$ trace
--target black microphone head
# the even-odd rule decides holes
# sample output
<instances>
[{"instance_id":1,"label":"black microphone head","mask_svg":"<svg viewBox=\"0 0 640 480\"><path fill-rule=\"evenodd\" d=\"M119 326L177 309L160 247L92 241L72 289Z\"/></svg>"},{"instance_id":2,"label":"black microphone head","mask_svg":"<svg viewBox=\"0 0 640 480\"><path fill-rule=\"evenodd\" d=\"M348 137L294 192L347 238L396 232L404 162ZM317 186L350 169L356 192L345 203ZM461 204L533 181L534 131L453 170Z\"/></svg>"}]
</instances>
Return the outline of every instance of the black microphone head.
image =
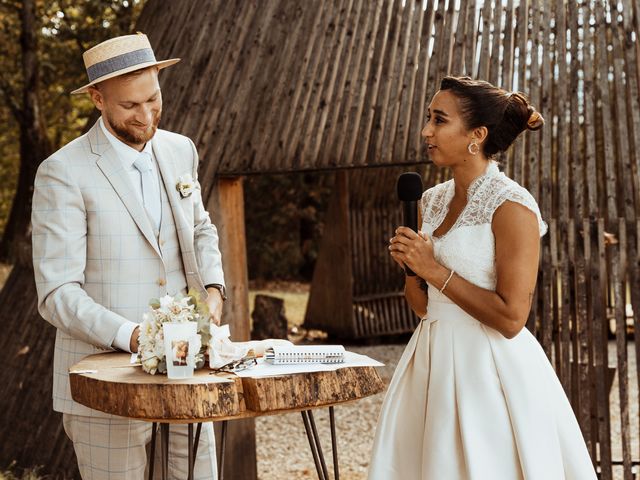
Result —
<instances>
[{"instance_id":1,"label":"black microphone head","mask_svg":"<svg viewBox=\"0 0 640 480\"><path fill-rule=\"evenodd\" d=\"M399 201L416 201L421 199L423 187L420 174L413 172L407 172L400 175L397 182L397 190Z\"/></svg>"}]
</instances>

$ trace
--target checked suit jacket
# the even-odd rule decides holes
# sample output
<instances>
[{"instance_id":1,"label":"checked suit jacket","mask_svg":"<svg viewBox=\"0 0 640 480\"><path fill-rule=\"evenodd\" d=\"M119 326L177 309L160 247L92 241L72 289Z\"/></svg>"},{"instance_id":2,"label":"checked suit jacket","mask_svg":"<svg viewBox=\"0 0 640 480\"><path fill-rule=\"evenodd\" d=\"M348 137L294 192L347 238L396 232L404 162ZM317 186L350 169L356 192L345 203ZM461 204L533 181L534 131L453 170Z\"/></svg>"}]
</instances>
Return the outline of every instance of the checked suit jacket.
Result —
<instances>
[{"instance_id":1,"label":"checked suit jacket","mask_svg":"<svg viewBox=\"0 0 640 480\"><path fill-rule=\"evenodd\" d=\"M35 179L32 216L33 260L39 311L43 318L57 328L53 373L53 409L65 413L95 416L100 414L73 401L69 387L68 368L87 355L110 349L119 327L127 320L140 323L151 299L189 288L198 291L204 299L207 295L204 285L215 283L225 285L217 231L204 207L197 176L198 158L194 143L185 136L158 129L151 142L163 187L162 227L158 238L123 165L97 122L87 133L71 142L41 163ZM176 188L178 179L188 174L194 179L195 189L191 195L183 198Z\"/></svg>"}]
</instances>

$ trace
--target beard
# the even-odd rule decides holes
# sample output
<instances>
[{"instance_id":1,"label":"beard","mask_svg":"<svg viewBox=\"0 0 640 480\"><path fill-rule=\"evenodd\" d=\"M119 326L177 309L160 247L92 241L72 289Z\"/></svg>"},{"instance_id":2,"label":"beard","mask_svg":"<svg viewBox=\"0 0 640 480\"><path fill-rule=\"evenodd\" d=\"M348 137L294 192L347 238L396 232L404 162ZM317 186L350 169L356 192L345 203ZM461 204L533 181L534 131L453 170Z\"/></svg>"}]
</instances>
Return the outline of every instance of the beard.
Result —
<instances>
[{"instance_id":1,"label":"beard","mask_svg":"<svg viewBox=\"0 0 640 480\"><path fill-rule=\"evenodd\" d=\"M108 113L106 114L107 120L112 129L116 134L116 136L127 144L138 145L144 144L153 138L157 130L157 128L161 118L161 111L159 111L153 118L151 125L149 127L142 131L134 127L128 126L126 122L120 123L114 120Z\"/></svg>"}]
</instances>

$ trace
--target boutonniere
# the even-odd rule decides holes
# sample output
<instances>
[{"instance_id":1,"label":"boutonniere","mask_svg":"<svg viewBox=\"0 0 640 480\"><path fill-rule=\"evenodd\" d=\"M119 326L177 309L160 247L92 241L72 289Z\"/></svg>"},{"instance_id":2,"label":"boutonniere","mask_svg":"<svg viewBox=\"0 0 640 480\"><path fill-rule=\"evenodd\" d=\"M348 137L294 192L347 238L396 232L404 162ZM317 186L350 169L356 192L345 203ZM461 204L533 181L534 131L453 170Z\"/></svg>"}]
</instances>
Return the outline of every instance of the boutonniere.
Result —
<instances>
[{"instance_id":1,"label":"boutonniere","mask_svg":"<svg viewBox=\"0 0 640 480\"><path fill-rule=\"evenodd\" d=\"M186 174L179 177L176 186L177 191L179 192L182 198L186 198L190 196L193 192L195 188L195 182L190 174Z\"/></svg>"}]
</instances>

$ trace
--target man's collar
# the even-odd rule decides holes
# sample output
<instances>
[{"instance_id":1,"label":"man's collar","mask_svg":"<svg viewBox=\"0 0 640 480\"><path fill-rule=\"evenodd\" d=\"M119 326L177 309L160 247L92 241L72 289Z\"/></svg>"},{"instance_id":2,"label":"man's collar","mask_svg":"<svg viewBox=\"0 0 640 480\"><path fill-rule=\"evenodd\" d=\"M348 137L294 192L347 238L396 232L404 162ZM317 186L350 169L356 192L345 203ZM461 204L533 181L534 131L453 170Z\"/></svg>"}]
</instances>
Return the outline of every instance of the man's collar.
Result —
<instances>
[{"instance_id":1,"label":"man's collar","mask_svg":"<svg viewBox=\"0 0 640 480\"><path fill-rule=\"evenodd\" d=\"M107 129L101 116L98 121L100 128L119 158L128 166L132 166L134 161L139 157L140 152L126 144L116 137ZM152 156L152 148L151 141L148 141L142 151Z\"/></svg>"}]
</instances>

